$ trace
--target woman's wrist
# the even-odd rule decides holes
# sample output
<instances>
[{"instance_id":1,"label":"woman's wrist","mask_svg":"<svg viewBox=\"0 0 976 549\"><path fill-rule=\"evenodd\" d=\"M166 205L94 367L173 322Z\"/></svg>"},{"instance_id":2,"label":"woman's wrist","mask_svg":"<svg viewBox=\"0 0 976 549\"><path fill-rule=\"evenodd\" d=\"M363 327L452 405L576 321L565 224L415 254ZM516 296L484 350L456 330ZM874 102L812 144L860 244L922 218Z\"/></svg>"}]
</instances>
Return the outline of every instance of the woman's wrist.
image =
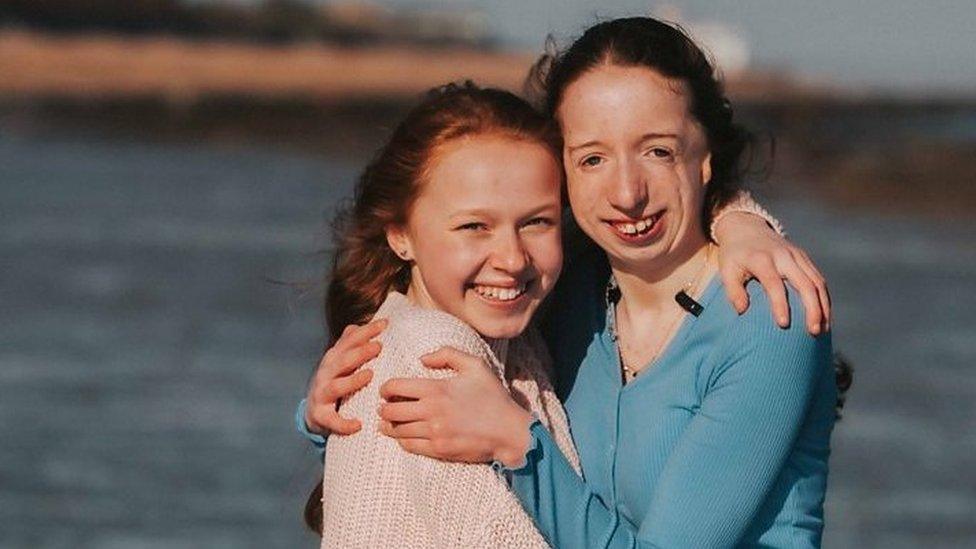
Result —
<instances>
[{"instance_id":1,"label":"woman's wrist","mask_svg":"<svg viewBox=\"0 0 976 549\"><path fill-rule=\"evenodd\" d=\"M500 434L498 443L493 458L508 468L514 469L519 467L523 463L530 446L532 437L530 429L534 419L531 413L514 403L513 402L503 424L504 427Z\"/></svg>"},{"instance_id":2,"label":"woman's wrist","mask_svg":"<svg viewBox=\"0 0 976 549\"><path fill-rule=\"evenodd\" d=\"M749 192L741 190L734 199L719 210L713 216L709 232L713 241L720 245L727 237L722 234L730 231L734 236L736 226L742 228L752 226L762 229L771 229L781 236L786 236L785 231L779 220L754 200ZM725 228L732 224L731 231Z\"/></svg>"}]
</instances>

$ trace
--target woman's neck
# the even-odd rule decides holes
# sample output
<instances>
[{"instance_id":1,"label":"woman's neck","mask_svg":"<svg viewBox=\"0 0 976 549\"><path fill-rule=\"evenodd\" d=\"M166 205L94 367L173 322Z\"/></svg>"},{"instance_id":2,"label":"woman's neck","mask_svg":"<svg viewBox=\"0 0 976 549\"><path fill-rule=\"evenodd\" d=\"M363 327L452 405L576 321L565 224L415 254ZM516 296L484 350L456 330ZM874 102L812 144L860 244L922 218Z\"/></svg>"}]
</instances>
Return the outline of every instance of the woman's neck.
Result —
<instances>
[{"instance_id":1,"label":"woman's neck","mask_svg":"<svg viewBox=\"0 0 976 549\"><path fill-rule=\"evenodd\" d=\"M652 264L634 265L610 259L611 269L620 291L621 299L632 316L644 316L640 313L654 314L674 307L676 294L691 284L699 285L716 267L709 251L710 243L703 237L677 253L672 252L667 262L656 260Z\"/></svg>"}]
</instances>

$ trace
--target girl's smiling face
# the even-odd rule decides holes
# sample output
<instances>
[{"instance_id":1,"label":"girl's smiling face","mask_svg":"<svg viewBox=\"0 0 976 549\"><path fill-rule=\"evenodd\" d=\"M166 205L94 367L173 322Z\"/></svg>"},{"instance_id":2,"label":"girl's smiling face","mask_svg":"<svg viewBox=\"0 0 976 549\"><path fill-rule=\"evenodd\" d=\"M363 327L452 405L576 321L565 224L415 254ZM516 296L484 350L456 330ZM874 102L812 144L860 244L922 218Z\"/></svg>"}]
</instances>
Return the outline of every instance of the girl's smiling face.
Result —
<instances>
[{"instance_id":1,"label":"girl's smiling face","mask_svg":"<svg viewBox=\"0 0 976 549\"><path fill-rule=\"evenodd\" d=\"M711 176L710 156L704 132L690 110L689 92L683 82L665 77L647 67L604 64L587 71L567 87L557 112L565 143L563 154L570 204L580 227L603 249L618 268L648 273L672 267L670 259L680 261L706 242L701 219L706 185Z\"/></svg>"},{"instance_id":2,"label":"girl's smiling face","mask_svg":"<svg viewBox=\"0 0 976 549\"><path fill-rule=\"evenodd\" d=\"M549 148L540 143L491 134L469 136L453 139L437 148L418 196L411 207L405 227L388 227L387 238L394 251L412 262L408 296L418 305L445 311L466 322L482 335L493 338L510 338L522 333L540 303L552 288L561 268L560 211L561 167Z\"/></svg>"}]
</instances>

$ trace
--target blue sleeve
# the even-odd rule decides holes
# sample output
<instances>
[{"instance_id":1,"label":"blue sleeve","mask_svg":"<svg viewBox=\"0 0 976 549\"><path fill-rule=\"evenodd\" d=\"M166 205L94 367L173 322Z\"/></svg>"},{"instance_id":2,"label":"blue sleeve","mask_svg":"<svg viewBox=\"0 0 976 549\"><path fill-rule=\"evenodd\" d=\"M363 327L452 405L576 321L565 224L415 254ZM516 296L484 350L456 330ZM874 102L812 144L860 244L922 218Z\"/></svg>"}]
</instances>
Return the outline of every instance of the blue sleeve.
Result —
<instances>
[{"instance_id":1,"label":"blue sleeve","mask_svg":"<svg viewBox=\"0 0 976 549\"><path fill-rule=\"evenodd\" d=\"M324 453L326 442L326 437L322 435L309 431L308 427L305 421L305 415L307 403L306 399L302 399L297 406L295 417L296 429L301 434L313 445L320 454Z\"/></svg>"},{"instance_id":2,"label":"blue sleeve","mask_svg":"<svg viewBox=\"0 0 976 549\"><path fill-rule=\"evenodd\" d=\"M633 545L621 544L622 539L615 535L619 521L616 510L609 508L599 497L589 490L582 478L574 470L547 431L539 422L534 422L530 429L532 439L525 465L510 474L511 485L523 507L533 518L537 526L551 546L563 549L582 548L632 547Z\"/></svg>"},{"instance_id":3,"label":"blue sleeve","mask_svg":"<svg viewBox=\"0 0 976 549\"><path fill-rule=\"evenodd\" d=\"M793 328L783 331L770 321L761 299L755 300L750 311L729 326L713 349L699 385L703 395L701 408L680 437L661 474L651 502L637 531L594 493L571 468L543 428L532 428L534 446L524 467L511 473L513 490L551 544L559 549L588 548L732 547L743 537L773 486L794 445L822 376L829 372L830 335L813 338L803 332L802 307L794 306Z\"/></svg>"}]
</instances>

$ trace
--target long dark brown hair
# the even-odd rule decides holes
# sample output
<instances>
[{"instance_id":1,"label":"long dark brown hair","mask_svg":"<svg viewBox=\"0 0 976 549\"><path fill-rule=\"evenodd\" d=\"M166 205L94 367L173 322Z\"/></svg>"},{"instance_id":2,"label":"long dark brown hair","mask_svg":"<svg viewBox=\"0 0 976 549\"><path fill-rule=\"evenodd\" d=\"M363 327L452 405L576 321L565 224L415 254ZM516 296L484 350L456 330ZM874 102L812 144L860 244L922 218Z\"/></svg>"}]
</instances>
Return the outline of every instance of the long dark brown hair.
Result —
<instances>
[{"instance_id":1,"label":"long dark brown hair","mask_svg":"<svg viewBox=\"0 0 976 549\"><path fill-rule=\"evenodd\" d=\"M711 154L712 179L707 184L702 215L702 226L707 227L716 211L729 202L742 187L743 179L748 175L766 175L770 163L763 161L761 148L754 134L734 120L732 105L725 93L722 81L709 58L680 26L649 17L630 17L605 21L590 27L566 49L558 52L550 39L547 52L541 56L533 66L526 81L526 93L533 97L542 111L554 121L566 89L588 71L602 64L609 64L627 67L644 67L687 84L691 98L690 112L704 129ZM833 363L838 396L836 411L839 418L853 380L853 365L839 354L834 354ZM771 136L769 142L769 161L774 148Z\"/></svg>"},{"instance_id":2,"label":"long dark brown hair","mask_svg":"<svg viewBox=\"0 0 976 549\"><path fill-rule=\"evenodd\" d=\"M324 301L324 311L328 329L329 347L337 341L346 326L368 322L392 289L405 292L409 283L409 264L395 254L387 244L386 228L405 226L412 206L419 194L427 172L436 156L438 148L452 140L473 135L499 135L518 140L543 144L559 159L559 136L549 119L522 99L506 91L479 87L468 81L460 84L449 84L430 90L419 104L410 111L361 174L350 206L336 216L333 225L335 249ZM306 502L304 514L305 522L314 532L322 533L322 483L320 479Z\"/></svg>"}]
</instances>

